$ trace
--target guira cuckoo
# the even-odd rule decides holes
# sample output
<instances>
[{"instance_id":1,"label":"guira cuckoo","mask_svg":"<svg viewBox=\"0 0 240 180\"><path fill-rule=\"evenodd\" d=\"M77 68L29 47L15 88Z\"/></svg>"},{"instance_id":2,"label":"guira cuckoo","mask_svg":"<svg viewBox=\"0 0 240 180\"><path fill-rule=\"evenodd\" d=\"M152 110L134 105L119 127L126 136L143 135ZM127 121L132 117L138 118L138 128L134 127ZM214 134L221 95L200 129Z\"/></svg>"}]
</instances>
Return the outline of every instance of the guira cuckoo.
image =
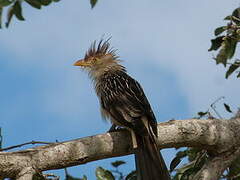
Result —
<instances>
[{"instance_id":1,"label":"guira cuckoo","mask_svg":"<svg viewBox=\"0 0 240 180\"><path fill-rule=\"evenodd\" d=\"M96 92L100 102L102 115L105 118L110 120L113 125L127 128L132 133L133 141L133 145L135 149L135 156L137 175L137 180L170 180L170 176L162 156L156 144L156 139L158 135L157 130L157 122L155 116L140 84L134 79L127 74L125 67L119 64L120 61L114 49L110 47L109 40L102 40L97 44L94 42L86 53L84 58L75 62L74 66L80 66L88 71L90 76L94 83Z\"/></svg>"}]
</instances>

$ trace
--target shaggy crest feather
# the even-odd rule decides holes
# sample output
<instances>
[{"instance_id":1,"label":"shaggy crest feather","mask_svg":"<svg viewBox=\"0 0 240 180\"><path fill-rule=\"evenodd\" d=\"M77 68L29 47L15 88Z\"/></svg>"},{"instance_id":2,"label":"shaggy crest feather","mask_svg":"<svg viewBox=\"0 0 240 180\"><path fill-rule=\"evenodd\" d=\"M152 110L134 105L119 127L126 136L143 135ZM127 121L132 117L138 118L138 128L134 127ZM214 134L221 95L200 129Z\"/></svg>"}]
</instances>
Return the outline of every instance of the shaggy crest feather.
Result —
<instances>
[{"instance_id":1,"label":"shaggy crest feather","mask_svg":"<svg viewBox=\"0 0 240 180\"><path fill-rule=\"evenodd\" d=\"M101 39L98 44L99 45L96 45L96 41L94 41L88 50L85 55L85 58L83 59L87 60L91 57L100 57L107 54L111 54L113 58L113 59L117 59L118 57L115 52L116 52L116 49L112 48L114 47L110 47L110 43L109 42L110 38L106 39L108 40Z\"/></svg>"}]
</instances>

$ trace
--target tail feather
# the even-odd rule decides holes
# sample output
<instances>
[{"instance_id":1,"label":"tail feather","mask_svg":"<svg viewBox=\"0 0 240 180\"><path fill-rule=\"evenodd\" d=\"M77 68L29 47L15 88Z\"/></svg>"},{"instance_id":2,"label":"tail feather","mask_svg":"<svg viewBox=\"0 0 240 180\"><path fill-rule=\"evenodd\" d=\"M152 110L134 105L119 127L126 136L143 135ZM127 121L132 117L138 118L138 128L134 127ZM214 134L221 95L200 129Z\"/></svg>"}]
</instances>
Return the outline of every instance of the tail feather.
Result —
<instances>
[{"instance_id":1,"label":"tail feather","mask_svg":"<svg viewBox=\"0 0 240 180\"><path fill-rule=\"evenodd\" d=\"M166 166L163 158L157 147L156 143L155 142L149 135L147 136L142 136L136 135L136 138L138 146L135 153L135 157L137 174L137 180L171 180L168 170Z\"/></svg>"}]
</instances>

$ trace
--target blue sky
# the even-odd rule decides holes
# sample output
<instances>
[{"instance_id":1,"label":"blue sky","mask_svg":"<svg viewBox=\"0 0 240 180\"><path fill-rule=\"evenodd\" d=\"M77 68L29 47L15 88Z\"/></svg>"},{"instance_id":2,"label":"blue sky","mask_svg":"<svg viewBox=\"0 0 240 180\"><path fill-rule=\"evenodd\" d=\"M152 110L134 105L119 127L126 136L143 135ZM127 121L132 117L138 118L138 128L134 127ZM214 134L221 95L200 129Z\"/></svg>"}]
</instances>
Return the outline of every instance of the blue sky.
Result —
<instances>
[{"instance_id":1,"label":"blue sky","mask_svg":"<svg viewBox=\"0 0 240 180\"><path fill-rule=\"evenodd\" d=\"M50 141L62 141L106 132L110 125L101 120L98 102L87 74L72 65L74 61L84 56L85 52L93 40L100 39L103 35L112 37L111 42L113 46L117 48L120 56L129 73L141 83L150 101L159 122L171 119L184 119L194 117L197 112L206 110L213 101L221 96L226 96L225 101L236 110L240 100L236 98L240 88L239 81L233 76L228 80L224 80L225 70L222 66L216 66L212 59L213 53L207 51L215 28L224 24L223 18L239 5L239 1L211 1L203 0L199 2L188 0L184 1L158 1L136 0L109 1L105 0L99 1L96 7L92 10L88 1L62 1L38 11L25 4L23 11L26 21L20 22L14 19L10 25L9 29L2 29L0 33L0 46L1 50L0 73L1 86L0 93L0 125L3 129L4 146L14 145L33 140ZM113 159L108 159L68 169L74 176L85 174L93 179L94 168L101 165L109 169L109 163ZM132 156L116 158L130 162L123 168L125 172L133 169ZM174 149L168 149L163 152L168 164L174 156ZM223 111L221 104L218 105L219 111ZM57 174L63 174L61 169Z\"/></svg>"}]
</instances>

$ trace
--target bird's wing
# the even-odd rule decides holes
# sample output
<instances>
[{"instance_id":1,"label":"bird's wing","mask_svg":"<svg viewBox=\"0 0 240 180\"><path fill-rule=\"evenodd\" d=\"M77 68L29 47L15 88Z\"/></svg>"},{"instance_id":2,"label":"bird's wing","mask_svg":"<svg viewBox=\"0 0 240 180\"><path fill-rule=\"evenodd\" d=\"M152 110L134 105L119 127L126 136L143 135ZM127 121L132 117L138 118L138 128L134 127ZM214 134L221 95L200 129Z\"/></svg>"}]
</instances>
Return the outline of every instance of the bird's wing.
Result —
<instances>
[{"instance_id":1,"label":"bird's wing","mask_svg":"<svg viewBox=\"0 0 240 180\"><path fill-rule=\"evenodd\" d=\"M101 104L104 111L108 112L110 117L114 117L114 119L122 122L126 121L124 126L130 123L134 126L137 124L139 127L139 121L142 117L146 117L155 135L157 135L156 119L154 115L150 105L144 93L144 92L139 83L124 72L118 72L111 76L106 78L104 82L105 86L101 88L104 88L104 93L101 94Z\"/></svg>"}]
</instances>

